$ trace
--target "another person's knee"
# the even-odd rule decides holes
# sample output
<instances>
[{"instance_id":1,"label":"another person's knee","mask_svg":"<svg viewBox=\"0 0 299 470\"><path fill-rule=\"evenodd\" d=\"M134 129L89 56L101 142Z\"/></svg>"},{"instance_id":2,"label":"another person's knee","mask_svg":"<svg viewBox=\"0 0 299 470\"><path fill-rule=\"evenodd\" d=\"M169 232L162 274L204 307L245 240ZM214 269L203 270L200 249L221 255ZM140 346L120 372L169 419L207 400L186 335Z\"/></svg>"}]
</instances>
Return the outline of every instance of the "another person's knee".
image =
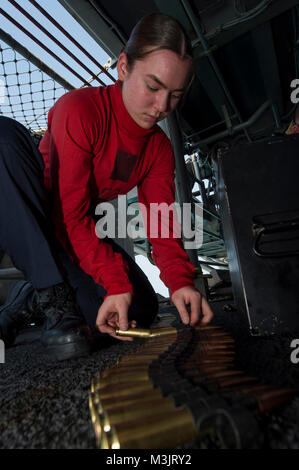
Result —
<instances>
[{"instance_id":1,"label":"another person's knee","mask_svg":"<svg viewBox=\"0 0 299 470\"><path fill-rule=\"evenodd\" d=\"M22 124L15 120L5 116L0 116L0 137L3 141L3 139L6 141L11 141L11 139L15 139L19 135L20 131L23 132L27 133L28 131L27 130Z\"/></svg>"},{"instance_id":2,"label":"another person's knee","mask_svg":"<svg viewBox=\"0 0 299 470\"><path fill-rule=\"evenodd\" d=\"M44 164L41 156L28 130L20 123L10 118L4 116L0 116L0 133L1 161L4 162L4 168L9 169L10 172L16 168L20 168L23 166L19 163L23 161L27 163L30 162L31 167L38 168L39 170L43 170Z\"/></svg>"},{"instance_id":3,"label":"another person's knee","mask_svg":"<svg viewBox=\"0 0 299 470\"><path fill-rule=\"evenodd\" d=\"M0 153L2 162L6 162L5 167L10 167L14 161L18 161L18 157L17 153L15 149L20 142L20 148L24 148L24 140L21 136L27 134L28 132L24 126L13 119L4 116L0 116L0 143L1 151Z\"/></svg>"}]
</instances>

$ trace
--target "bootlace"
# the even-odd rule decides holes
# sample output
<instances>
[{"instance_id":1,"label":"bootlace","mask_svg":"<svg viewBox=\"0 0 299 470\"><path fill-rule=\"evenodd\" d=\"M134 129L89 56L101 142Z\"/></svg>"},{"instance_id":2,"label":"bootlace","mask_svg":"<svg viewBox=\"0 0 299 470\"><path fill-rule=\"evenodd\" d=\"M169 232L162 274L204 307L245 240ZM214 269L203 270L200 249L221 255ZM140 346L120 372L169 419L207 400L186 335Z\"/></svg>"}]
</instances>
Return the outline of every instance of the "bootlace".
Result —
<instances>
[{"instance_id":1,"label":"bootlace","mask_svg":"<svg viewBox=\"0 0 299 470\"><path fill-rule=\"evenodd\" d=\"M57 307L60 308L69 310L73 310L77 311L78 309L75 301L74 294L74 293L70 286L64 283L62 283L54 286L53 287L55 294L55 299Z\"/></svg>"}]
</instances>

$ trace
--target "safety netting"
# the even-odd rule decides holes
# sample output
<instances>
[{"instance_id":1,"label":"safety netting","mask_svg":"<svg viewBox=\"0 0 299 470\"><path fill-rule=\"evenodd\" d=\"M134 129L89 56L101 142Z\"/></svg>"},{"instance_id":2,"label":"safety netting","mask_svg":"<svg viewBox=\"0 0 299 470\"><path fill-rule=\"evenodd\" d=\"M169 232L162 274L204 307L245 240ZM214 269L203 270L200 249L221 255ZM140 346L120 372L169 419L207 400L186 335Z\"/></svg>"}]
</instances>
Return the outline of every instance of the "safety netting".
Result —
<instances>
[{"instance_id":1,"label":"safety netting","mask_svg":"<svg viewBox=\"0 0 299 470\"><path fill-rule=\"evenodd\" d=\"M23 124L32 134L37 136L43 134L47 126L47 113L56 100L66 92L67 90L59 84L52 78L30 62L11 47L0 41L0 114L14 119Z\"/></svg>"}]
</instances>

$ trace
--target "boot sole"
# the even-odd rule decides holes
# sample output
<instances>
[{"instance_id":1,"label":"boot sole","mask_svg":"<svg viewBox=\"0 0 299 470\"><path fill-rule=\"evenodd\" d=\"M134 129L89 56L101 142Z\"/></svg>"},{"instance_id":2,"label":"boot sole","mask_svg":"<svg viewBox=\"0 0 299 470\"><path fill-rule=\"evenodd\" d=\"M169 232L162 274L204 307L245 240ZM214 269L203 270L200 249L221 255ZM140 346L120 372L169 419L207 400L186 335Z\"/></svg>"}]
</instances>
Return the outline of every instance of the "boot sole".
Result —
<instances>
[{"instance_id":1,"label":"boot sole","mask_svg":"<svg viewBox=\"0 0 299 470\"><path fill-rule=\"evenodd\" d=\"M70 359L82 357L89 355L91 352L91 346L86 340L82 339L82 341L71 342L67 342L63 344L49 345L43 344L43 348L45 353L50 357L58 361L68 360Z\"/></svg>"}]
</instances>

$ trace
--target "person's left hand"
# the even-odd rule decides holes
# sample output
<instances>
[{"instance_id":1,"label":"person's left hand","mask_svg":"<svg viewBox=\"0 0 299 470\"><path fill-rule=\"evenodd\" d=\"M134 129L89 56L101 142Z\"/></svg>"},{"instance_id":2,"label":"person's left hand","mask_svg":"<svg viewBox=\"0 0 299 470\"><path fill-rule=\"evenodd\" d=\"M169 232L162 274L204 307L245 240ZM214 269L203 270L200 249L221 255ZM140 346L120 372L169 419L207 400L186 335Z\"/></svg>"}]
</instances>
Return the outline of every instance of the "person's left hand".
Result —
<instances>
[{"instance_id":1,"label":"person's left hand","mask_svg":"<svg viewBox=\"0 0 299 470\"><path fill-rule=\"evenodd\" d=\"M214 314L209 304L206 299L197 289L187 286L179 289L174 292L171 297L171 301L173 302L177 309L180 315L181 319L184 324L194 326L199 323L204 324L208 324L211 320L213 318ZM189 314L186 307L190 303L191 310L191 314Z\"/></svg>"}]
</instances>

